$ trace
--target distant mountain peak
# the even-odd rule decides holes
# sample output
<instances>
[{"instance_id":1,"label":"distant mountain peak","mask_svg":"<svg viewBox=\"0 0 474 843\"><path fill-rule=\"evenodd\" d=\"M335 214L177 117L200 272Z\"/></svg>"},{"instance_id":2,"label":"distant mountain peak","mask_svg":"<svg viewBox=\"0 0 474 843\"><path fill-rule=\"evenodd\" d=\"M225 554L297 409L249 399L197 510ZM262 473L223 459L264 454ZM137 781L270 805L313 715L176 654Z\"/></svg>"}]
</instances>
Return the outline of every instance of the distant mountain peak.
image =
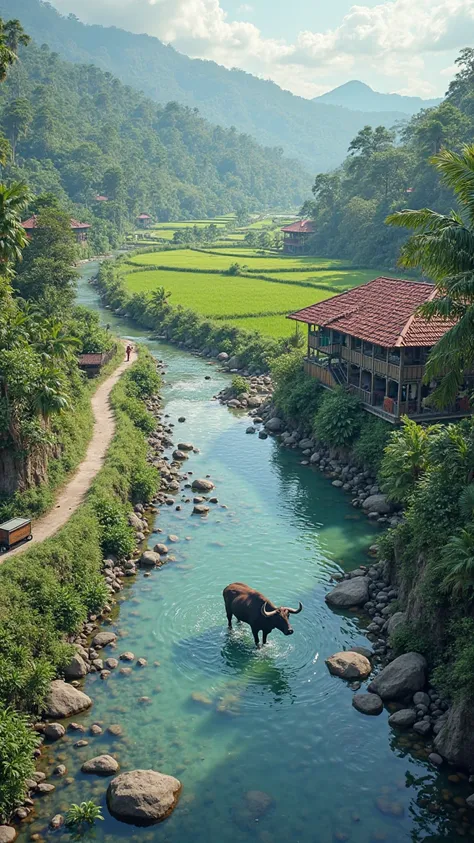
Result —
<instances>
[{"instance_id":1,"label":"distant mountain peak","mask_svg":"<svg viewBox=\"0 0 474 843\"><path fill-rule=\"evenodd\" d=\"M417 113L420 109L433 107L442 102L441 98L425 99L415 96L406 96L395 93L383 93L375 91L367 84L359 80L351 80L318 97L314 98L313 102L339 106L355 111L375 112L384 111L396 111L411 115Z\"/></svg>"}]
</instances>

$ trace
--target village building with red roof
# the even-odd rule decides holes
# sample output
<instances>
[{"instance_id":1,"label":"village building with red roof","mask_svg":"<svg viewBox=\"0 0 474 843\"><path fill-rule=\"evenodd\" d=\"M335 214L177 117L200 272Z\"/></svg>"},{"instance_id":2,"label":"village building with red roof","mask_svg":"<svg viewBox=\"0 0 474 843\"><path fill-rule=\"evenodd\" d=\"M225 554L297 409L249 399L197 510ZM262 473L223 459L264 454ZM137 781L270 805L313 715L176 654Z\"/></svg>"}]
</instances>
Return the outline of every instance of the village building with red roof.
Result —
<instances>
[{"instance_id":1,"label":"village building with red roof","mask_svg":"<svg viewBox=\"0 0 474 843\"><path fill-rule=\"evenodd\" d=\"M461 395L452 407L441 411L430 405L429 398L435 384L424 384L425 368L430 350L452 326L453 322L436 318L428 321L419 314L418 308L435 297L436 291L432 284L386 277L379 277L369 282L291 314L289 318L308 325L308 342L305 371L329 389L343 385L359 397L365 409L391 422L398 422L403 414L419 420L470 415L471 411L468 399Z\"/></svg>"},{"instance_id":2,"label":"village building with red roof","mask_svg":"<svg viewBox=\"0 0 474 843\"><path fill-rule=\"evenodd\" d=\"M91 227L91 225L87 223L82 223L73 218L70 218L70 226L75 236L76 242L83 244L87 242L88 231ZM32 215L31 217L21 223L27 234L31 237L36 229L38 228L38 219L37 215Z\"/></svg>"},{"instance_id":3,"label":"village building with red roof","mask_svg":"<svg viewBox=\"0 0 474 843\"><path fill-rule=\"evenodd\" d=\"M152 217L147 213L142 213L136 217L136 223L139 228L149 228L152 222Z\"/></svg>"},{"instance_id":4,"label":"village building with red roof","mask_svg":"<svg viewBox=\"0 0 474 843\"><path fill-rule=\"evenodd\" d=\"M309 244L308 242L310 237L314 232L314 223L309 219L299 220L291 224L281 228L284 237L283 248L283 253L288 254L297 254L299 255L307 253Z\"/></svg>"}]
</instances>

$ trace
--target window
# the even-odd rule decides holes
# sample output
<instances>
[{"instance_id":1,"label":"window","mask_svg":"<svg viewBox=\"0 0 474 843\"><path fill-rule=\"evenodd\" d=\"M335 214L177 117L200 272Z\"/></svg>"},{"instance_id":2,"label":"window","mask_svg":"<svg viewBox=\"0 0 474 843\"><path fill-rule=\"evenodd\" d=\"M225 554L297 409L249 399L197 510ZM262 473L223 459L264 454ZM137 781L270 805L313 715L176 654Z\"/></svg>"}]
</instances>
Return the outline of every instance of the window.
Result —
<instances>
[{"instance_id":1,"label":"window","mask_svg":"<svg viewBox=\"0 0 474 843\"><path fill-rule=\"evenodd\" d=\"M353 336L352 341L352 346L353 350L360 351L362 350L362 341L358 338Z\"/></svg>"},{"instance_id":2,"label":"window","mask_svg":"<svg viewBox=\"0 0 474 843\"><path fill-rule=\"evenodd\" d=\"M363 352L365 355L372 356L373 350L373 344L369 342L364 341L363 344Z\"/></svg>"}]
</instances>

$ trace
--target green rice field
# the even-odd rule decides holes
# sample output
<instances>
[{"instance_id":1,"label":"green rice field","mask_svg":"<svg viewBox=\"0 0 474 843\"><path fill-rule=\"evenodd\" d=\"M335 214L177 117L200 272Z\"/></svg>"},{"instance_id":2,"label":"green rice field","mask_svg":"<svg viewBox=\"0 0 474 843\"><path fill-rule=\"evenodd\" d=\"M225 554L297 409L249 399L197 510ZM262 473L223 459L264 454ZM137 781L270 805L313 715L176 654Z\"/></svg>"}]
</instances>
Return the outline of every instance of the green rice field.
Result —
<instances>
[{"instance_id":1,"label":"green rice field","mask_svg":"<svg viewBox=\"0 0 474 843\"><path fill-rule=\"evenodd\" d=\"M236 262L247 265L250 271L263 273L267 270L299 269L303 270L325 266L338 265L330 261L311 257L299 257L274 255L270 257L259 255L257 250L242 250L242 256L228 253L216 254L188 249L179 249L162 253L145 253L130 258L130 263L140 266L166 266L180 268L194 268L200 270L226 271L232 263Z\"/></svg>"},{"instance_id":2,"label":"green rice field","mask_svg":"<svg viewBox=\"0 0 474 843\"><path fill-rule=\"evenodd\" d=\"M255 314L285 314L290 311L298 309L328 297L328 291L296 285L281 284L277 282L259 280L243 276L229 276L201 273L180 272L161 270L153 270L125 274L125 283L131 292L151 291L162 285L171 294L170 303L183 304L207 317L222 319Z\"/></svg>"},{"instance_id":3,"label":"green rice field","mask_svg":"<svg viewBox=\"0 0 474 843\"><path fill-rule=\"evenodd\" d=\"M170 304L188 307L206 317L230 322L243 329L254 330L275 338L286 337L295 331L295 323L285 318L289 313L371 280L377 275L377 270L343 269L344 262L322 258L285 256L270 252L263 255L257 250L242 248L237 257L230 244L228 249L201 251L189 249L145 253L129 258L125 264L124 282L131 293L151 292L162 285L170 295ZM246 274L232 276L224 274L235 261L245 268ZM269 275L267 279L252 277L252 272L256 275Z\"/></svg>"}]
</instances>

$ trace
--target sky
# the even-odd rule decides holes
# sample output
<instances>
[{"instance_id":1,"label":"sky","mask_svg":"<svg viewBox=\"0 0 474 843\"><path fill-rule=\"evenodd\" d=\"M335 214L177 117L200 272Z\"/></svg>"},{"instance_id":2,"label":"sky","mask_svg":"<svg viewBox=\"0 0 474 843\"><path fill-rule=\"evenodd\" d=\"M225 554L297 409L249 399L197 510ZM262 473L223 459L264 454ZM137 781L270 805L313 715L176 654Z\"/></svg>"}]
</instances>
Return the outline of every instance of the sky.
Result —
<instances>
[{"instance_id":1,"label":"sky","mask_svg":"<svg viewBox=\"0 0 474 843\"><path fill-rule=\"evenodd\" d=\"M461 49L474 43L474 0L368 0L362 5L355 5L349 0L205 0L53 0L53 5L63 14L74 13L84 22L118 26L134 32L154 35L189 56L213 60L227 67L238 67L261 77L271 79L284 88L304 97L317 96L351 79L359 79L379 91L430 97L443 95L456 70L454 62Z\"/></svg>"}]
</instances>

